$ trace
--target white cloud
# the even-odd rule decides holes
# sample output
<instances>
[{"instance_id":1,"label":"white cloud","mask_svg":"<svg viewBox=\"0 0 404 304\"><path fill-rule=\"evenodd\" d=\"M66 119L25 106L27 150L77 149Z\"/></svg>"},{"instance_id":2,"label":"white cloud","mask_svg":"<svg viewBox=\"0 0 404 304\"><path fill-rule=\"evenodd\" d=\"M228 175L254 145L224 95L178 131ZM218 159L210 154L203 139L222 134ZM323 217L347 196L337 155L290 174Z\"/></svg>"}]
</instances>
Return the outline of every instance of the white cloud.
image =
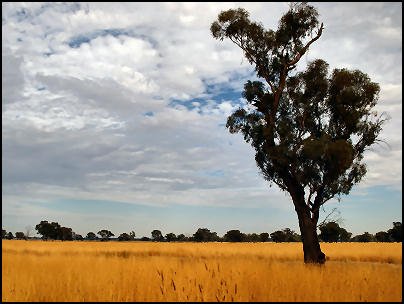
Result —
<instances>
[{"instance_id":1,"label":"white cloud","mask_svg":"<svg viewBox=\"0 0 404 304\"><path fill-rule=\"evenodd\" d=\"M232 100L225 95L216 101L214 95L230 89L241 91L246 80L252 77L253 70L239 49L229 41L215 41L208 29L221 10L242 6L250 11L252 19L262 21L265 26L274 27L282 13L288 8L286 3L48 3L3 3L2 47L3 57L2 79L3 157L3 197L10 203L17 200L29 204L30 199L49 200L60 197L82 199L104 199L145 204L203 204L243 205L248 201L253 207L270 202L282 209L288 199L275 188L268 188L255 166L253 149L238 135L230 135L225 128L226 118L240 103L239 97ZM392 118L381 135L391 144L391 151L375 147L375 151L366 155L369 173L363 186L386 185L401 185L402 139L401 16L394 12L395 4L352 4L324 3L317 6L325 24L324 36L309 51L302 64L320 56L330 63L330 68L345 67L362 69L381 85L380 111L387 111Z\"/></svg>"}]
</instances>

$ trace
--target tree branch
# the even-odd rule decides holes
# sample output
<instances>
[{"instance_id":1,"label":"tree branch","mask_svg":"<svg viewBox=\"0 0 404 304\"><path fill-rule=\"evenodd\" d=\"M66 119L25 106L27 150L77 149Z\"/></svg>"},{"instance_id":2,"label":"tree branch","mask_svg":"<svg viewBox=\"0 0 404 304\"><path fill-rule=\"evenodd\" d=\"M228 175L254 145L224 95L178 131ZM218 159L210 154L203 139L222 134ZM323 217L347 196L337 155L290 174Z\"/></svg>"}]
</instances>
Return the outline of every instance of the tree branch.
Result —
<instances>
[{"instance_id":1,"label":"tree branch","mask_svg":"<svg viewBox=\"0 0 404 304\"><path fill-rule=\"evenodd\" d=\"M241 36L240 38L240 42L236 39L232 39L232 37L229 37L229 39L239 47L247 54L249 55L251 61L256 65L257 65L257 63L254 55L249 52L243 45L243 41ZM264 75L264 78L270 87L272 92L275 93L275 87L271 81L270 80L269 75Z\"/></svg>"},{"instance_id":2,"label":"tree branch","mask_svg":"<svg viewBox=\"0 0 404 304\"><path fill-rule=\"evenodd\" d=\"M305 53L311 44L320 38L321 35L324 27L322 22L321 25L316 36L312 39L303 47L301 51L297 53L294 59L288 63L287 62L287 66L291 66L296 64Z\"/></svg>"},{"instance_id":3,"label":"tree branch","mask_svg":"<svg viewBox=\"0 0 404 304\"><path fill-rule=\"evenodd\" d=\"M313 207L313 213L319 211L320 206L324 203L323 198L323 194L325 186L325 184L322 184L317 190L317 194L314 200Z\"/></svg>"},{"instance_id":4,"label":"tree branch","mask_svg":"<svg viewBox=\"0 0 404 304\"><path fill-rule=\"evenodd\" d=\"M311 202L311 198L315 191L315 190L314 188L310 188L310 190L308 198L308 202L311 207L313 207L314 204Z\"/></svg>"},{"instance_id":5,"label":"tree branch","mask_svg":"<svg viewBox=\"0 0 404 304\"><path fill-rule=\"evenodd\" d=\"M325 224L327 220L334 212L338 211L338 216L340 213L336 207L334 208L333 208L331 212L326 216L322 222L317 225L317 227L319 227Z\"/></svg>"}]
</instances>

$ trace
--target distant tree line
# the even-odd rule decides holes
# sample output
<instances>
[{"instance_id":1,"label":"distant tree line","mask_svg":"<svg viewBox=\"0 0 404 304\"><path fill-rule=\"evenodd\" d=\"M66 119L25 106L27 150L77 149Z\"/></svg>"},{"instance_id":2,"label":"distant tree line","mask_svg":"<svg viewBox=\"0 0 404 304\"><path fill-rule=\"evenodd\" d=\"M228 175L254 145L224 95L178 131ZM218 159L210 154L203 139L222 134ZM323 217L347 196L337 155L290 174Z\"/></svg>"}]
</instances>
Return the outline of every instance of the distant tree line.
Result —
<instances>
[{"instance_id":1,"label":"distant tree line","mask_svg":"<svg viewBox=\"0 0 404 304\"><path fill-rule=\"evenodd\" d=\"M136 235L134 231L120 234L115 240L122 241L144 241L167 242L270 242L301 242L301 236L291 229L287 228L270 233L264 232L259 234L255 233L248 234L243 233L239 230L229 230L221 238L217 233L206 228L200 228L191 236L186 236L182 234L177 235L173 233L168 233L164 236L161 231L156 229L151 232L151 238L145 237L135 239ZM393 222L393 227L387 231L380 231L373 235L368 232L358 235L352 237L352 233L339 226L337 222L332 221L322 224L318 227L320 231L319 237L320 241L327 242L402 242L402 222ZM106 229L102 229L96 233L89 231L85 237L72 231L72 228L62 226L55 222L42 221L34 227L37 233L41 235L43 240L56 240L67 241L78 240L107 241L115 236L112 232ZM2 228L2 239L29 239L30 229L25 232L16 232L14 237L13 232L8 232Z\"/></svg>"}]
</instances>

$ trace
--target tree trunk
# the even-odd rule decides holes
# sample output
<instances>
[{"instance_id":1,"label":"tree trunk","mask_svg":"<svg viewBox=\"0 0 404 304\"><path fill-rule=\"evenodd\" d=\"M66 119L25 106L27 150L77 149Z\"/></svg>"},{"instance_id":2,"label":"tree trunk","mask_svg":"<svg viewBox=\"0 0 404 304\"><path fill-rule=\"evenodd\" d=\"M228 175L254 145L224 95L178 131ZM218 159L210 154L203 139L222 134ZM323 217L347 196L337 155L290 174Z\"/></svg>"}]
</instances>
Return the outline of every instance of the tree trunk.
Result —
<instances>
[{"instance_id":1,"label":"tree trunk","mask_svg":"<svg viewBox=\"0 0 404 304\"><path fill-rule=\"evenodd\" d=\"M317 234L317 223L312 221L311 217L309 212L301 211L297 211L299 222L299 224L303 246L304 256L304 263L311 263L324 264L326 259L324 254L321 250Z\"/></svg>"},{"instance_id":2,"label":"tree trunk","mask_svg":"<svg viewBox=\"0 0 404 304\"><path fill-rule=\"evenodd\" d=\"M308 206L306 205L304 196L305 196L304 188L300 185L291 177L285 174L285 178L283 179L287 181L287 190L291 196L296 211L298 216L299 224L303 246L304 258L304 262L307 263L324 264L326 259L325 254L321 250L317 234L318 210L311 217L311 212ZM316 198L316 199L321 196L317 196Z\"/></svg>"}]
</instances>

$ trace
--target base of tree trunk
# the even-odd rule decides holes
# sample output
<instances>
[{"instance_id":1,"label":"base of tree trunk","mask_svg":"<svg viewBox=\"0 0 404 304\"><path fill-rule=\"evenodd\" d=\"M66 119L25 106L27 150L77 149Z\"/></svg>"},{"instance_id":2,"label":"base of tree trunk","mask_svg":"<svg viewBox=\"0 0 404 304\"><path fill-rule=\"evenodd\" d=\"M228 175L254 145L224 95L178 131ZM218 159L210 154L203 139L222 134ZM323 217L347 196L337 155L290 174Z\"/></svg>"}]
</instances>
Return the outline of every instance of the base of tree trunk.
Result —
<instances>
[{"instance_id":1,"label":"base of tree trunk","mask_svg":"<svg viewBox=\"0 0 404 304\"><path fill-rule=\"evenodd\" d=\"M326 256L321 250L318 238L317 231L316 223L313 223L307 215L302 213L298 214L300 230L301 230L301 235L303 246L304 258L304 262L307 263L320 264L324 264L326 260Z\"/></svg>"},{"instance_id":2,"label":"base of tree trunk","mask_svg":"<svg viewBox=\"0 0 404 304\"><path fill-rule=\"evenodd\" d=\"M312 252L310 249L310 252L304 252L304 261L307 265L308 263L317 264L324 264L326 260L326 257L324 253L320 250L316 250Z\"/></svg>"}]
</instances>

